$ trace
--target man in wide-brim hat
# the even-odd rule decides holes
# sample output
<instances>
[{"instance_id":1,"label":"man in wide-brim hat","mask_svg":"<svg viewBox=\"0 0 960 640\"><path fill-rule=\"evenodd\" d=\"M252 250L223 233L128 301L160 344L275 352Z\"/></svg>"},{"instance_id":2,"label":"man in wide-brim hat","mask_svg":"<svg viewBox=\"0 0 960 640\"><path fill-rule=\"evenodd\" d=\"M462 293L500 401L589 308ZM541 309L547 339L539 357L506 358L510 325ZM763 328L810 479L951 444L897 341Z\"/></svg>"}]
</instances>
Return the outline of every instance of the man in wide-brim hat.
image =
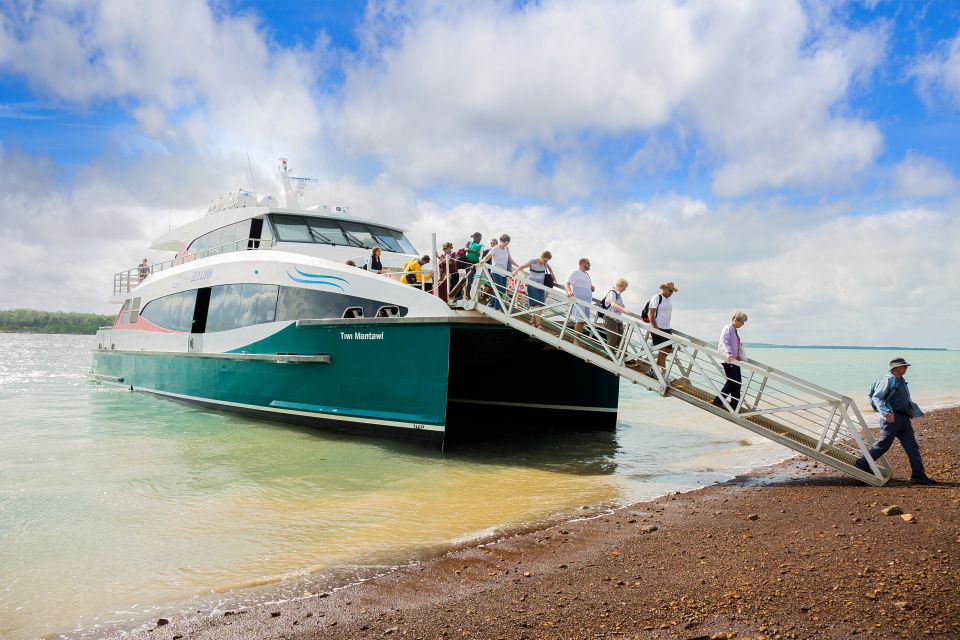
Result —
<instances>
[{"instance_id":1,"label":"man in wide-brim hat","mask_svg":"<svg viewBox=\"0 0 960 640\"><path fill-rule=\"evenodd\" d=\"M923 413L916 403L912 402L907 382L903 377L910 365L904 358L895 358L889 362L889 373L878 381L872 389L870 400L881 416L881 433L869 451L871 458L876 461L887 452L895 439L899 439L907 455L911 468L911 481L918 484L936 484L936 481L927 476L924 469L919 446L916 440L911 421L911 417L921 417ZM856 463L857 468L870 472L869 464L863 456Z\"/></svg>"}]
</instances>

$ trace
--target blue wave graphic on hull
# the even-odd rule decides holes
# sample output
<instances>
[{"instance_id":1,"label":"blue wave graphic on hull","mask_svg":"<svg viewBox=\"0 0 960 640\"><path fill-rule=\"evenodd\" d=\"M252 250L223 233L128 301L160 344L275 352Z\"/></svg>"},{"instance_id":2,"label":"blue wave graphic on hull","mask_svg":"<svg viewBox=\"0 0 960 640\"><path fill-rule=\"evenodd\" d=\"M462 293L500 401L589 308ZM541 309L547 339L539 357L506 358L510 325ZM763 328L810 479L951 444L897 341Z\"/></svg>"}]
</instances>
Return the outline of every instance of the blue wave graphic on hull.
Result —
<instances>
[{"instance_id":1,"label":"blue wave graphic on hull","mask_svg":"<svg viewBox=\"0 0 960 640\"><path fill-rule=\"evenodd\" d=\"M305 284L324 285L330 286L338 289L344 292L345 288L335 281L342 282L349 286L349 281L342 277L305 272L295 266L294 269L301 277L296 277L292 274L288 272L288 276L292 281Z\"/></svg>"}]
</instances>

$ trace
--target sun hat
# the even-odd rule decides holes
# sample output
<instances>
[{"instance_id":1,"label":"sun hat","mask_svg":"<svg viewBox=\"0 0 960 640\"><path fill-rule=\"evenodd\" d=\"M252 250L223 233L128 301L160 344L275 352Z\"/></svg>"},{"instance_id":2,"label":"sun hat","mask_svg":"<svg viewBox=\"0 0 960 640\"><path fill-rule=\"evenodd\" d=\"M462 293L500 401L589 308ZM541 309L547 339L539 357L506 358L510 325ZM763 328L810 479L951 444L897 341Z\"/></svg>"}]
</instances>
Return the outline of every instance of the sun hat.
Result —
<instances>
[{"instance_id":1,"label":"sun hat","mask_svg":"<svg viewBox=\"0 0 960 640\"><path fill-rule=\"evenodd\" d=\"M668 283L661 284L660 287L662 289L667 289L673 292L677 292L679 290L678 289L673 282L666 282Z\"/></svg>"},{"instance_id":2,"label":"sun hat","mask_svg":"<svg viewBox=\"0 0 960 640\"><path fill-rule=\"evenodd\" d=\"M906 359L900 358L895 358L889 362L889 370L893 370L895 368L903 366L910 367L908 366L912 366L904 360Z\"/></svg>"}]
</instances>

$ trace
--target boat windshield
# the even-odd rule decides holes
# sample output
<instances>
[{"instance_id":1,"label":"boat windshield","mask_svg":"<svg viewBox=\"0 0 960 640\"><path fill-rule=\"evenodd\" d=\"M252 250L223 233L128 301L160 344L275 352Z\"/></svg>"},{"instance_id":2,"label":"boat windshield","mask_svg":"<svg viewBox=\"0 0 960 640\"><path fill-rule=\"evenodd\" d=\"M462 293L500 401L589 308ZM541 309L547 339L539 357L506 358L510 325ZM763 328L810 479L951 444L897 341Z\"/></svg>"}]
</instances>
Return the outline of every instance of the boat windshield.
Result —
<instances>
[{"instance_id":1,"label":"boat windshield","mask_svg":"<svg viewBox=\"0 0 960 640\"><path fill-rule=\"evenodd\" d=\"M415 254L416 250L407 238L400 231L366 223L284 214L270 214L270 219L279 241L284 242L299 242L348 246L370 249L377 245L385 251L408 254Z\"/></svg>"}]
</instances>

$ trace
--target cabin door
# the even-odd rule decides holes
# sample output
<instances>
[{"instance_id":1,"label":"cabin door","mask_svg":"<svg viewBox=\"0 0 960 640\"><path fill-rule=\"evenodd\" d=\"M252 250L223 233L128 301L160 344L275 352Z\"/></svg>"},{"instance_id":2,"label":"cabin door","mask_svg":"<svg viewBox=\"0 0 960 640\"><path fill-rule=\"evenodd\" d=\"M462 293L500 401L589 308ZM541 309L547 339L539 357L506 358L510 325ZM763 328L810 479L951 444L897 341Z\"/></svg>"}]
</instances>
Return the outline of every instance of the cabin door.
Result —
<instances>
[{"instance_id":1,"label":"cabin door","mask_svg":"<svg viewBox=\"0 0 960 640\"><path fill-rule=\"evenodd\" d=\"M203 352L203 335L206 327L211 289L210 287L205 287L197 290L197 294L191 331L188 341L188 352Z\"/></svg>"}]
</instances>

